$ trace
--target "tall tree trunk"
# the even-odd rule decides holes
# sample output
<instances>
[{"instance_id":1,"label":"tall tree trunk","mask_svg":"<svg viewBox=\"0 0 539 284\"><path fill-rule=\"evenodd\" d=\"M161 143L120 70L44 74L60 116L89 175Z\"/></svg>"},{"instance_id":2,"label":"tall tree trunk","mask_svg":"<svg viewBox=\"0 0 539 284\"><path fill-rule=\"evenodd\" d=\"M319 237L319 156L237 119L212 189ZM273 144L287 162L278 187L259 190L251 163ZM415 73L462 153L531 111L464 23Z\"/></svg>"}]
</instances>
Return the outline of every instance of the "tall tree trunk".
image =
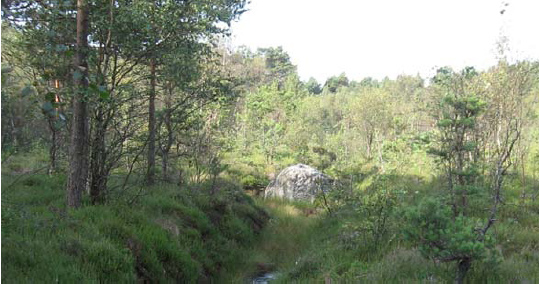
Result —
<instances>
[{"instance_id":1,"label":"tall tree trunk","mask_svg":"<svg viewBox=\"0 0 539 284\"><path fill-rule=\"evenodd\" d=\"M167 108L169 108L165 114L164 120L165 126L167 130L167 136L166 143L167 144L162 147L162 174L163 180L168 181L169 179L168 170L169 158L170 150L173 144L174 140L174 136L172 127L172 123L170 109L170 103L169 105L168 103Z\"/></svg>"},{"instance_id":2,"label":"tall tree trunk","mask_svg":"<svg viewBox=\"0 0 539 284\"><path fill-rule=\"evenodd\" d=\"M71 137L69 152L69 169L67 187L67 207L78 208L81 204L81 193L85 189L87 181L88 173L88 115L87 104L85 100L85 95L88 88L88 65L87 61L88 51L88 41L89 27L88 16L89 12L86 0L77 0L77 47L75 60L74 83L76 91L73 103L73 111Z\"/></svg>"},{"instance_id":3,"label":"tall tree trunk","mask_svg":"<svg viewBox=\"0 0 539 284\"><path fill-rule=\"evenodd\" d=\"M98 204L104 201L103 193L106 187L108 177L108 173L106 171L106 159L107 157L105 141L106 125L104 118L103 110L99 109L95 118L95 122L93 125L93 136L91 156L90 159L91 163L90 178L91 176L90 185L90 195L92 204Z\"/></svg>"},{"instance_id":4,"label":"tall tree trunk","mask_svg":"<svg viewBox=\"0 0 539 284\"><path fill-rule=\"evenodd\" d=\"M59 118L60 110L58 106L56 106L54 116L47 115L47 120L50 132L51 132L51 145L49 151L49 161L48 174L51 175L55 174L57 167L57 155L59 147L60 141L60 131L61 130L57 129L56 123ZM60 83L57 78L54 82L54 88L59 90ZM60 103L58 92L55 96L54 103Z\"/></svg>"},{"instance_id":5,"label":"tall tree trunk","mask_svg":"<svg viewBox=\"0 0 539 284\"><path fill-rule=\"evenodd\" d=\"M155 175L155 156L156 152L155 148L156 132L155 102L156 94L156 65L155 58L152 58L150 63L151 73L150 83L149 104L149 108L148 129L149 133L148 146L148 160L147 177L146 179L148 184L150 185L154 183Z\"/></svg>"},{"instance_id":6,"label":"tall tree trunk","mask_svg":"<svg viewBox=\"0 0 539 284\"><path fill-rule=\"evenodd\" d=\"M168 171L169 157L170 150L172 146L174 141L174 137L172 123L172 87L169 81L167 85L167 94L164 101L165 105L165 112L163 118L163 122L165 126L167 132L166 143L164 146L161 146L162 160L162 177L164 181L168 181L169 179Z\"/></svg>"}]
</instances>

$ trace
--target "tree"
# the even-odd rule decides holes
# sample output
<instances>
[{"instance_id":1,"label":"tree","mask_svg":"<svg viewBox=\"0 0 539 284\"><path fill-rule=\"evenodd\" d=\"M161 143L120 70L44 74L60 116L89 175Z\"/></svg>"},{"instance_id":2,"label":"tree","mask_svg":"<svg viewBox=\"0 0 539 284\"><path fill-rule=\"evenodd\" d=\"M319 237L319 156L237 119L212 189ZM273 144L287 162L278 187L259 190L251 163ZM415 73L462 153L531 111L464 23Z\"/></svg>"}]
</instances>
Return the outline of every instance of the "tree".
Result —
<instances>
[{"instance_id":1,"label":"tree","mask_svg":"<svg viewBox=\"0 0 539 284\"><path fill-rule=\"evenodd\" d=\"M142 1L141 7L147 11L145 21L151 25L151 32L147 34L148 48L152 50L149 54L150 76L148 123L148 153L147 158L148 164L146 178L147 184L154 183L156 144L156 116L155 112L157 65L161 64L156 58L163 57L163 53L172 50L177 51L180 45L189 47L182 50L189 52L197 49L192 47L202 48L205 52L210 52L207 44L200 44L202 39L207 39L210 43L215 40L215 36L224 35L228 32L227 28L221 27L217 24L225 24L229 27L231 22L244 12L245 0L229 0L213 5L209 5L203 1L186 2L182 1L163 1L159 0L143 5L148 1Z\"/></svg>"},{"instance_id":2,"label":"tree","mask_svg":"<svg viewBox=\"0 0 539 284\"><path fill-rule=\"evenodd\" d=\"M442 68L434 78L435 87L439 87L443 96L439 105L438 128L439 134L438 147L430 151L438 160L447 182L447 200L450 210L437 202L430 200L425 201L416 209L412 209L407 216L412 229L408 231L410 238L420 241L422 253L426 256L431 257L443 262L454 261L458 262L455 279L456 283L462 283L473 261L485 257L490 246L485 245L486 238L480 239L475 228L475 222L468 215L469 206L468 199L472 189L479 186L478 181L480 177L480 158L478 154L482 146L477 134L479 122L486 108L487 103L471 90L470 83L473 77L469 74L459 75Z\"/></svg>"},{"instance_id":3,"label":"tree","mask_svg":"<svg viewBox=\"0 0 539 284\"><path fill-rule=\"evenodd\" d=\"M42 140L49 145L49 173L52 174L56 171L58 155L62 150L63 139L67 116L65 107L70 100L70 89L72 85L72 68L74 57L75 28L76 18L67 14L75 15L72 5L64 3L51 6L46 0L39 5L23 5L22 2L8 14L9 23L4 22L2 27L4 48L2 52L3 61L14 67L9 77L18 77L21 82L27 83L21 96L34 102L23 108L30 112L41 109L44 118L44 122L38 121L31 122L36 129L38 125L49 132L49 138L40 137L42 131L34 131L25 135L33 143ZM19 120L14 120L11 125L15 128L22 128L16 132L24 130L19 124ZM12 109L2 114L9 113L16 110ZM12 141L19 143L20 139L13 139ZM23 101L16 104L23 107ZM21 26L19 22L24 22L26 26Z\"/></svg>"},{"instance_id":4,"label":"tree","mask_svg":"<svg viewBox=\"0 0 539 284\"><path fill-rule=\"evenodd\" d=\"M424 202L417 208L410 211L407 217L410 222L409 236L420 243L421 250L424 255L441 261L457 261L455 282L462 284L473 261L480 260L493 254L493 242L487 233L497 219L497 212L501 202L503 182L513 162L512 158L514 150L521 138L523 122L527 114L524 102L530 92L532 73L530 65L524 64L509 65L502 61L497 68L482 77L471 68L464 69L460 74L441 69L433 80L435 87L443 94L440 106L440 113L437 124L439 133L438 147L430 152L437 156L447 179L446 190L447 206L431 200ZM484 190L490 193L490 208L487 220L483 223L469 214L471 193ZM484 76L495 78L486 85Z\"/></svg>"},{"instance_id":5,"label":"tree","mask_svg":"<svg viewBox=\"0 0 539 284\"><path fill-rule=\"evenodd\" d=\"M321 86L317 81L315 78L311 77L305 84L305 86L310 94L318 95L319 94L322 92Z\"/></svg>"},{"instance_id":6,"label":"tree","mask_svg":"<svg viewBox=\"0 0 539 284\"><path fill-rule=\"evenodd\" d=\"M377 87L379 84L379 82L371 77L366 77L359 82L359 86L364 87Z\"/></svg>"},{"instance_id":7,"label":"tree","mask_svg":"<svg viewBox=\"0 0 539 284\"><path fill-rule=\"evenodd\" d=\"M357 94L350 102L347 116L349 119L350 126L360 133L359 139L363 142L364 155L367 159L371 159L377 156L377 159L382 169L384 169L384 161L382 153L384 142L389 138L390 130L393 128L392 121L396 116L394 112L393 99L386 90L377 88L373 89L367 89Z\"/></svg>"},{"instance_id":8,"label":"tree","mask_svg":"<svg viewBox=\"0 0 539 284\"><path fill-rule=\"evenodd\" d=\"M488 136L484 141L488 150L483 153L489 166L489 187L491 198L491 206L487 222L480 231L482 239L486 235L491 226L496 222L499 207L502 201L504 180L509 173L510 168L515 164L515 153L524 135L523 131L528 129L533 118L537 101L537 94L533 95L532 91L539 69L528 62L518 62L510 66L504 59L488 74L486 92L489 102L487 111L482 126Z\"/></svg>"},{"instance_id":9,"label":"tree","mask_svg":"<svg viewBox=\"0 0 539 284\"><path fill-rule=\"evenodd\" d=\"M146 106L148 110L146 118L148 131L141 143L146 146L146 173L143 175L148 183L153 183L155 178L157 149L163 149L157 144L159 123L159 98L162 94L166 97L172 92L181 92L194 81L198 80L198 66L203 63L203 56L214 56L210 48L214 34L226 34L226 29L216 27L218 22L232 20L241 13L244 1L231 1L215 6L209 6L200 1L185 2L181 1L137 1L129 2L104 3L95 7L101 11L96 13L97 23L93 36L99 45L95 63L96 77L95 90L99 97L95 102L92 147L92 171L91 194L96 202L102 202L109 174L118 164L121 158L130 152L134 152L133 164L139 160L140 152L137 148L126 149L126 142L141 134L138 130L142 127L140 117L143 112L140 108ZM137 89L146 90L146 95ZM171 123L178 123L173 120L167 120ZM178 74L175 78L171 72ZM175 64L174 69L168 68ZM184 58L179 61L174 58ZM170 84L171 80L177 80Z\"/></svg>"},{"instance_id":10,"label":"tree","mask_svg":"<svg viewBox=\"0 0 539 284\"><path fill-rule=\"evenodd\" d=\"M88 129L88 114L86 96L88 93L88 65L87 60L89 48L88 44L89 26L89 7L86 0L77 0L77 30L76 53L73 75L76 91L73 103L73 110L71 139L69 151L69 169L67 187L67 203L69 207L76 208L80 207L81 203L81 194L86 187L86 183L88 175L88 140L89 136Z\"/></svg>"},{"instance_id":11,"label":"tree","mask_svg":"<svg viewBox=\"0 0 539 284\"><path fill-rule=\"evenodd\" d=\"M242 93L252 92L262 85L271 82L270 73L266 68L266 63L264 58L259 54L253 52L246 47L239 46L237 50L233 50L231 51L223 47L219 50L223 59L223 68L228 75L234 78L235 84L235 88L238 92Z\"/></svg>"},{"instance_id":12,"label":"tree","mask_svg":"<svg viewBox=\"0 0 539 284\"><path fill-rule=\"evenodd\" d=\"M291 63L290 57L288 53L280 46L276 48L272 47L266 48L258 48L258 54L264 58L265 62L265 66L268 71L269 81L265 83L270 83L273 81L277 81L280 88L283 86L288 76L296 73L296 66Z\"/></svg>"},{"instance_id":13,"label":"tree","mask_svg":"<svg viewBox=\"0 0 539 284\"><path fill-rule=\"evenodd\" d=\"M205 111L209 104L217 108L231 103L235 93L232 89L233 85L230 78L219 69L218 62L212 59L213 54L207 54L202 48L188 53L170 54L163 66L164 72L163 76L164 104L157 114L157 136L158 152L161 157L162 165L162 176L164 180L169 180L169 166L172 160L171 151L174 145L181 143L186 143L186 141L179 141L180 132L186 131L192 127L197 128L200 118L197 113Z\"/></svg>"},{"instance_id":14,"label":"tree","mask_svg":"<svg viewBox=\"0 0 539 284\"><path fill-rule=\"evenodd\" d=\"M346 87L349 85L349 81L345 74L346 73L342 73L338 76L334 76L327 79L324 85L324 90L327 90L332 93L336 93L339 88L342 87Z\"/></svg>"},{"instance_id":15,"label":"tree","mask_svg":"<svg viewBox=\"0 0 539 284\"><path fill-rule=\"evenodd\" d=\"M3 1L2 13L8 17L13 27L23 35L21 46L25 53L31 54L25 66L31 66L32 73L36 75L33 82L41 96L46 92L43 111L55 112L57 108L54 95L61 92L68 94L71 86L77 91L72 104L65 97L66 114L73 114L71 118L70 176L68 193L73 193L74 200L88 184L92 203L104 202L109 174L126 160L130 164L128 177L140 155L138 147L155 145L160 92L166 89L160 83L165 69L160 59L176 54L194 59L181 62L177 69L187 73L205 64L201 58L213 57L212 46L218 36L227 34L230 23L242 13L246 1L238 0L223 1L211 6L205 1L151 1L101 0L82 3L77 14L71 1ZM148 106L149 135L142 138L142 108ZM204 81L198 75L174 78L187 81L178 83L176 89L182 91L192 81ZM155 172L155 149L148 151L149 173ZM58 138L52 128L51 164L55 161L54 155ZM62 91L49 90L48 81L61 83ZM76 68L64 68L76 56ZM146 100L140 90L149 90ZM89 184L78 179L85 179L89 176ZM80 14L79 25L74 24ZM91 22L87 14L92 11ZM196 67L189 69L187 63ZM211 78L216 82L220 78ZM48 83L40 83L42 79Z\"/></svg>"}]
</instances>

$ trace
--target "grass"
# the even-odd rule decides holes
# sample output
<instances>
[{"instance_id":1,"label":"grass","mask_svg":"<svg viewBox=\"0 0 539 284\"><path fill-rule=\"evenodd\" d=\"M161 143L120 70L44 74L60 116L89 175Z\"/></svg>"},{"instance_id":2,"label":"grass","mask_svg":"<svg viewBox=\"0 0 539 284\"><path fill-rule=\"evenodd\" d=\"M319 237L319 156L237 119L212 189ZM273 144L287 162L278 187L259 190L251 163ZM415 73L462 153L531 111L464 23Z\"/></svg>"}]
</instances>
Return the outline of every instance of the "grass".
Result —
<instances>
[{"instance_id":1,"label":"grass","mask_svg":"<svg viewBox=\"0 0 539 284\"><path fill-rule=\"evenodd\" d=\"M146 189L144 195L133 204L123 204L119 202L97 206L86 205L77 210L66 209L64 203L64 191L65 177L59 176L33 175L20 179L10 187L5 187L14 181L14 176L2 175L2 281L7 283L60 282L93 282L120 283L141 281L194 283L214 279L238 262L244 250L252 245L267 220L267 213L244 194L232 188L224 189L214 196L210 196L204 188L179 188L175 186L163 185Z\"/></svg>"},{"instance_id":2,"label":"grass","mask_svg":"<svg viewBox=\"0 0 539 284\"><path fill-rule=\"evenodd\" d=\"M285 271L290 267L294 266L306 249L307 249L321 219L321 216L315 213L312 205L303 203L292 203L280 200L270 200L256 199L257 205L267 209L271 217L267 225L262 231L260 236L252 246L250 250L245 250L243 258L243 262L238 264L235 269L226 274L222 275L222 280L227 283L237 283L242 282L264 272L276 271L278 272Z\"/></svg>"},{"instance_id":3,"label":"grass","mask_svg":"<svg viewBox=\"0 0 539 284\"><path fill-rule=\"evenodd\" d=\"M317 283L328 281L351 283L363 282L384 283L452 282L455 274L455 263L442 263L427 259L422 256L416 245L403 237L403 230L405 226L401 217L403 210L429 195L437 194L434 190L426 191L426 183L413 188L413 198L397 198L396 207L389 216L386 225L387 231L379 240L380 245L376 244L368 226L373 219L369 212L361 209L366 205L364 200L354 206L342 207L335 211L334 216L324 215L319 216L316 222L303 239L304 244L296 263L285 265L280 271L280 282ZM509 196L517 196L511 192L520 189L508 186L506 204L501 207L499 217L491 232L492 236L496 241L496 252L500 255L480 261L475 261L467 277L470 283L482 282L493 283L532 282L539 280L539 218L538 201L526 200L526 206L517 206L509 205L520 201ZM401 182L383 184L389 189L395 185L399 188L407 185L407 177ZM435 186L438 181L432 181L431 186ZM479 201L477 206L486 206ZM280 235L290 235L284 232Z\"/></svg>"},{"instance_id":4,"label":"grass","mask_svg":"<svg viewBox=\"0 0 539 284\"><path fill-rule=\"evenodd\" d=\"M237 283L261 272L268 268L278 273L277 283L320 283L330 281L338 283L397 283L452 282L455 274L455 263L443 263L424 258L416 245L403 237L403 210L427 196L439 194L438 190L428 188L436 188L440 181L434 180L418 184L407 177L392 176L389 180L381 179L385 187L390 189L395 186L400 189L406 188L405 196L398 196L395 210L391 211L387 224L387 231L376 243L368 225L373 219L369 212L360 208L366 203L358 203L354 206L344 206L335 211L332 217L322 210L311 216L312 205L292 203L274 200L256 200L260 206L267 208L272 218L250 251L246 251L245 260L239 267L225 278L227 283ZM494 283L533 282L539 280L539 213L537 201L526 200L526 206L516 207L508 204L519 201L509 198L506 205L502 206L497 222L491 232L496 241L496 251L499 255L480 261L475 261L467 277L468 283ZM508 196L512 196L511 191L520 189L507 186ZM486 206L482 202L477 202L477 206Z\"/></svg>"},{"instance_id":5,"label":"grass","mask_svg":"<svg viewBox=\"0 0 539 284\"><path fill-rule=\"evenodd\" d=\"M238 190L238 185L220 180L218 193L212 197L204 184L180 187L172 185L160 185L148 188L135 186L123 194L130 197L114 199L102 206L90 206L87 198L79 211L65 209L64 175L50 176L26 173L25 167L36 168L42 164L43 157L33 161L31 155L13 163L2 164L2 281L9 283L54 282L93 282L120 283L141 281L194 283L201 282L240 283L266 271L276 271L279 276L276 282L289 283L352 282L397 283L420 282L452 282L456 264L436 262L423 257L417 246L403 237L403 211L425 198L439 195L441 181L435 178L419 178L415 176L388 175L364 179L365 184L351 187L360 197L346 206L335 206L332 216L311 204L273 200L253 199ZM508 180L504 193L504 203L500 208L499 217L491 232L496 241L497 257L475 262L467 277L468 282L506 283L539 281L539 200L530 194L522 195L523 188L517 180ZM371 232L379 225L376 205L391 204L384 230L378 237ZM478 194L472 213L484 219L486 204ZM526 184L537 184L534 179Z\"/></svg>"}]
</instances>

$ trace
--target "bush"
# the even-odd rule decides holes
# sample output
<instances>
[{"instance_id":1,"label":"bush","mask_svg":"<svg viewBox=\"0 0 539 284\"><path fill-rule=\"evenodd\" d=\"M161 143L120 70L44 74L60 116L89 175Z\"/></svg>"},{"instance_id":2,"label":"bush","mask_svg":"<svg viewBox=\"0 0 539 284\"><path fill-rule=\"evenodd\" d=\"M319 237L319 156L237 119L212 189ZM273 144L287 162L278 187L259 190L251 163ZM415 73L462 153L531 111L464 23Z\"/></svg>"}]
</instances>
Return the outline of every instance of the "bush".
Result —
<instances>
[{"instance_id":1,"label":"bush","mask_svg":"<svg viewBox=\"0 0 539 284\"><path fill-rule=\"evenodd\" d=\"M419 249L423 256L444 261L458 260L462 258L481 259L485 258L487 254L487 249L492 248L493 243L488 236L485 242L479 239L475 229L478 227L477 221L469 217L465 217L461 215L454 218L451 209L434 199L426 198L420 205L407 211L405 217L407 224L405 231L407 238L419 244Z\"/></svg>"}]
</instances>

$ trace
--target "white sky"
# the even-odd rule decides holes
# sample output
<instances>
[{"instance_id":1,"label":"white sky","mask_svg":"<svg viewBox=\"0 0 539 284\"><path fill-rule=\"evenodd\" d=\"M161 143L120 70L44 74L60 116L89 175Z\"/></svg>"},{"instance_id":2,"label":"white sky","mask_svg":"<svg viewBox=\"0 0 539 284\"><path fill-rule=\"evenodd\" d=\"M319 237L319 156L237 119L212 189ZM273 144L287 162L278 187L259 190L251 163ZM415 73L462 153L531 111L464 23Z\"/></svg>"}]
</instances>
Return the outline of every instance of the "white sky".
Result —
<instances>
[{"instance_id":1,"label":"white sky","mask_svg":"<svg viewBox=\"0 0 539 284\"><path fill-rule=\"evenodd\" d=\"M400 74L431 76L437 67L450 66L458 70L465 66L474 66L480 70L495 64L497 55L496 43L502 33L508 38L510 50L509 57L515 59L539 59L539 0L506 0L508 5L504 14L499 14L504 7L501 0L310 0L251 0L249 11L242 15L241 19L232 25L233 36L231 42L233 46L245 45L255 50L259 47L281 46L290 54L292 62L297 65L300 76L305 80L312 76L322 83L329 77L345 72L349 79L357 80L369 76L380 79L386 76L393 78Z\"/></svg>"}]
</instances>

